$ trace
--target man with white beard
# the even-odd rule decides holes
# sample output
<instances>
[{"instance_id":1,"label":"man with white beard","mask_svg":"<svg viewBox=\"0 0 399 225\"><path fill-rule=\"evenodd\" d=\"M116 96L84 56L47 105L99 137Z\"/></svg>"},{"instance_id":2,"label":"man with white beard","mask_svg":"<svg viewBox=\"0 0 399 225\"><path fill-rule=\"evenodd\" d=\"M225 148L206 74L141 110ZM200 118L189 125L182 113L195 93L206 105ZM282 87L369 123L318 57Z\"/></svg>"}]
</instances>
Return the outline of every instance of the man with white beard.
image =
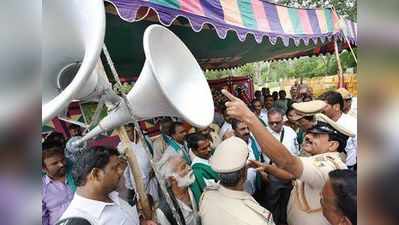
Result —
<instances>
[{"instance_id":1,"label":"man with white beard","mask_svg":"<svg viewBox=\"0 0 399 225\"><path fill-rule=\"evenodd\" d=\"M193 194L189 186L194 183L195 179L193 172L191 168L181 156L173 152L169 151L165 152L160 160L157 164L157 169L161 177L160 178L164 180L166 184L170 189L172 193L175 197L178 205L177 211L180 211L184 218L186 225L195 225L200 224L195 199ZM173 219L171 215L170 209L167 207L162 207L162 201L160 207L163 213L169 221Z\"/></svg>"}]
</instances>

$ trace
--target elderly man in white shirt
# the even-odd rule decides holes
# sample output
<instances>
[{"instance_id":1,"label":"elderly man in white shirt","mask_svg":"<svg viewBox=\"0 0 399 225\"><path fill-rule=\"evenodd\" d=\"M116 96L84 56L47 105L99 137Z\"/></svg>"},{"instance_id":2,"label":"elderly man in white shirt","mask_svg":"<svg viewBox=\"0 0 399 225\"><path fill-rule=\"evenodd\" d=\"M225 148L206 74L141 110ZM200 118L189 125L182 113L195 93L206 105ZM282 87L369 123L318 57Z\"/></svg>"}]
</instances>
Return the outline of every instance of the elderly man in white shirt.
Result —
<instances>
[{"instance_id":1,"label":"elderly man in white shirt","mask_svg":"<svg viewBox=\"0 0 399 225\"><path fill-rule=\"evenodd\" d=\"M150 220L140 221L136 207L131 207L128 203L120 198L115 190L118 186L120 179L127 164L125 160L119 158L119 153L114 149L107 149L103 147L95 147L97 148L88 149L79 153L73 169L74 179L77 186L77 190L71 203L60 219L61 220L68 218L79 217L87 220L93 225L139 225L137 224L155 225L156 223Z\"/></svg>"}]
</instances>

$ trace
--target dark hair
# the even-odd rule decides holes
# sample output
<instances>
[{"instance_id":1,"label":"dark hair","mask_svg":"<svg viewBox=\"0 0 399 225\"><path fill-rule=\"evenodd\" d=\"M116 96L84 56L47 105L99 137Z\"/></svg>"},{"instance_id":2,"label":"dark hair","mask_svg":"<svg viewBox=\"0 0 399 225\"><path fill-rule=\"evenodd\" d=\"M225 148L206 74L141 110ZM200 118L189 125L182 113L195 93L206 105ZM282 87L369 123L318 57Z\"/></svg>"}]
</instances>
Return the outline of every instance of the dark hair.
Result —
<instances>
[{"instance_id":1,"label":"dark hair","mask_svg":"<svg viewBox=\"0 0 399 225\"><path fill-rule=\"evenodd\" d=\"M332 186L334 192L337 197L336 206L351 222L353 225L357 225L357 176L356 172L348 169L342 170L343 169L338 169L330 172L329 171L329 175Z\"/></svg>"},{"instance_id":2,"label":"dark hair","mask_svg":"<svg viewBox=\"0 0 399 225\"><path fill-rule=\"evenodd\" d=\"M314 115L311 115L302 117L304 119L308 121L314 121L315 117L314 119Z\"/></svg>"},{"instance_id":3,"label":"dark hair","mask_svg":"<svg viewBox=\"0 0 399 225\"><path fill-rule=\"evenodd\" d=\"M135 128L135 124L133 123L132 123L125 124L125 127L128 127L134 129Z\"/></svg>"},{"instance_id":4,"label":"dark hair","mask_svg":"<svg viewBox=\"0 0 399 225\"><path fill-rule=\"evenodd\" d=\"M198 142L200 141L207 140L209 139L202 134L200 133L193 133L188 135L187 135L186 139L187 143L187 146L192 149L197 149L198 147Z\"/></svg>"},{"instance_id":5,"label":"dark hair","mask_svg":"<svg viewBox=\"0 0 399 225\"><path fill-rule=\"evenodd\" d=\"M70 124L68 127L68 129L79 129L82 128L78 125L74 124Z\"/></svg>"},{"instance_id":6,"label":"dark hair","mask_svg":"<svg viewBox=\"0 0 399 225\"><path fill-rule=\"evenodd\" d=\"M46 149L54 147L58 147L64 149L65 145L65 139L64 135L58 132L52 132L52 133L48 135L42 144L42 149Z\"/></svg>"},{"instance_id":7,"label":"dark hair","mask_svg":"<svg viewBox=\"0 0 399 225\"><path fill-rule=\"evenodd\" d=\"M269 115L278 113L279 114L283 117L284 116L284 112L280 109L275 107L272 107L271 109L267 111L267 112L268 117Z\"/></svg>"},{"instance_id":8,"label":"dark hair","mask_svg":"<svg viewBox=\"0 0 399 225\"><path fill-rule=\"evenodd\" d=\"M268 96L267 94L264 98L264 102L267 98L272 98L274 101L274 97L273 96L269 94Z\"/></svg>"},{"instance_id":9,"label":"dark hair","mask_svg":"<svg viewBox=\"0 0 399 225\"><path fill-rule=\"evenodd\" d=\"M178 126L182 126L184 124L181 122L176 122L178 121L174 122L173 122L169 128L168 131L168 135L172 135L176 133L176 129Z\"/></svg>"},{"instance_id":10,"label":"dark hair","mask_svg":"<svg viewBox=\"0 0 399 225\"><path fill-rule=\"evenodd\" d=\"M227 187L232 187L236 186L239 182L242 175L242 170L237 170L239 171L236 171L228 173L220 173L220 184Z\"/></svg>"},{"instance_id":11,"label":"dark hair","mask_svg":"<svg viewBox=\"0 0 399 225\"><path fill-rule=\"evenodd\" d=\"M164 117L166 118L162 118L159 122L160 128L160 132L167 135L170 135L169 131L169 127L174 123L172 119L169 117Z\"/></svg>"},{"instance_id":12,"label":"dark hair","mask_svg":"<svg viewBox=\"0 0 399 225\"><path fill-rule=\"evenodd\" d=\"M342 110L343 112L344 105L344 101L341 94L337 92L333 91L328 91L324 93L320 96L321 101L322 100L325 101L330 105L332 105L339 104L341 112Z\"/></svg>"},{"instance_id":13,"label":"dark hair","mask_svg":"<svg viewBox=\"0 0 399 225\"><path fill-rule=\"evenodd\" d=\"M339 144L339 148L338 146L337 152L345 152L346 144L347 146L347 141L349 137L342 134L334 134L330 133L328 134L329 136L329 140L332 141L337 141Z\"/></svg>"},{"instance_id":14,"label":"dark hair","mask_svg":"<svg viewBox=\"0 0 399 225\"><path fill-rule=\"evenodd\" d=\"M289 111L290 112L292 112L290 111L295 110L292 106L292 104L290 104L287 106L287 110L285 114L288 118Z\"/></svg>"},{"instance_id":15,"label":"dark hair","mask_svg":"<svg viewBox=\"0 0 399 225\"><path fill-rule=\"evenodd\" d=\"M252 107L255 103L256 102L262 103L261 102L261 100L260 99L256 99L256 98L252 100L251 103Z\"/></svg>"},{"instance_id":16,"label":"dark hair","mask_svg":"<svg viewBox=\"0 0 399 225\"><path fill-rule=\"evenodd\" d=\"M118 156L119 154L117 150L100 146L97 146L77 153L76 161L73 166L72 173L73 178L77 186L82 186L86 184L86 180L88 175L94 168L103 169L109 162L111 156L114 155Z\"/></svg>"},{"instance_id":17,"label":"dark hair","mask_svg":"<svg viewBox=\"0 0 399 225\"><path fill-rule=\"evenodd\" d=\"M46 159L55 155L63 155L64 157L64 151L61 147L57 146L47 147L42 145L42 164L43 168L45 166L44 163L45 159Z\"/></svg>"},{"instance_id":18,"label":"dark hair","mask_svg":"<svg viewBox=\"0 0 399 225\"><path fill-rule=\"evenodd\" d=\"M231 125L233 130L237 130L235 129L239 126L237 125L244 122L241 121L236 119L232 119L231 121Z\"/></svg>"}]
</instances>

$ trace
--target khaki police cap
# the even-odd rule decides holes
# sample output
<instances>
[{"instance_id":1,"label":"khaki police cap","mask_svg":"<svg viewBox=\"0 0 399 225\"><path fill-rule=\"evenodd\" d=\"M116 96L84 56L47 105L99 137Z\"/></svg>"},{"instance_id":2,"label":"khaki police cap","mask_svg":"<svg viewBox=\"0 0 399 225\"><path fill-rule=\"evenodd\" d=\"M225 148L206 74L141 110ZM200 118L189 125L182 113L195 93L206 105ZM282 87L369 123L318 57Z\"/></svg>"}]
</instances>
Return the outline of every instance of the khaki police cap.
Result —
<instances>
[{"instance_id":1,"label":"khaki police cap","mask_svg":"<svg viewBox=\"0 0 399 225\"><path fill-rule=\"evenodd\" d=\"M293 116L293 120L298 120L306 116L312 116L316 114L316 113L320 113L326 105L326 104L324 101L320 100L314 100L312 101L296 103L292 104L292 107L296 110L295 114L297 115Z\"/></svg>"},{"instance_id":2,"label":"khaki police cap","mask_svg":"<svg viewBox=\"0 0 399 225\"><path fill-rule=\"evenodd\" d=\"M210 159L209 162L212 168L215 172L222 173L228 173L237 171L244 167L247 161L248 156L249 152L248 148L247 143L240 138L232 136L219 144L216 149L214 153Z\"/></svg>"},{"instance_id":3,"label":"khaki police cap","mask_svg":"<svg viewBox=\"0 0 399 225\"><path fill-rule=\"evenodd\" d=\"M340 93L344 100L351 99L352 97L351 93L346 89L344 88L340 88L335 91L339 93Z\"/></svg>"},{"instance_id":4,"label":"khaki police cap","mask_svg":"<svg viewBox=\"0 0 399 225\"><path fill-rule=\"evenodd\" d=\"M355 136L355 134L350 131L328 117L325 115L320 113L315 115L317 123L313 128L309 130L310 132L315 133L337 133L337 132L346 136L351 137ZM322 125L324 123L330 125L327 127ZM320 122L321 122L323 123L319 123Z\"/></svg>"}]
</instances>

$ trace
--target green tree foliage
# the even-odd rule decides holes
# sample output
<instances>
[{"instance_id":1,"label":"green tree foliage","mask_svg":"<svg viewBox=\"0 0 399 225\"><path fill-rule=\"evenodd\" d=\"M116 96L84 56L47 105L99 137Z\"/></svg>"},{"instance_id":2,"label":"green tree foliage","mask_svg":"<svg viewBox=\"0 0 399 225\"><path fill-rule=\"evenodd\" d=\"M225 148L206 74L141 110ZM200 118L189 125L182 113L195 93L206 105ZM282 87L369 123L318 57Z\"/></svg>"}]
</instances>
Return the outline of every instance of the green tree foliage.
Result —
<instances>
[{"instance_id":1,"label":"green tree foliage","mask_svg":"<svg viewBox=\"0 0 399 225\"><path fill-rule=\"evenodd\" d=\"M314 57L303 57L298 59L270 62L262 62L250 63L238 68L230 70L208 71L206 73L207 79L218 79L230 76L251 76L257 86L263 86L266 82L279 81L280 79L297 78L310 78L319 76L336 75L338 70L337 61L334 54L324 56ZM349 68L356 68L356 64L350 51L345 50L340 55L341 64L344 71Z\"/></svg>"}]
</instances>

